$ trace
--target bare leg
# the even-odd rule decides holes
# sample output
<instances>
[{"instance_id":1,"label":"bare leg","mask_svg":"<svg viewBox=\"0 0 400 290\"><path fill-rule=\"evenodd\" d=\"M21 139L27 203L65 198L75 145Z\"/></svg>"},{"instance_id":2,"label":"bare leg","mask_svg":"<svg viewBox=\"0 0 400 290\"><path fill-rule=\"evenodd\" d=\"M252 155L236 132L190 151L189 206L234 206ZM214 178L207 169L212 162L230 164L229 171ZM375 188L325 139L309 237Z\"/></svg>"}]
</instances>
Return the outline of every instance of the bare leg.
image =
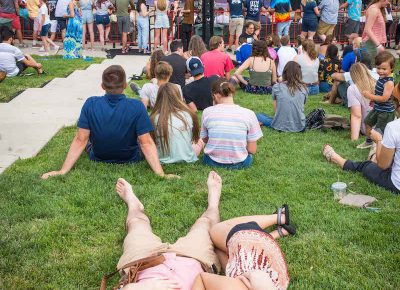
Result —
<instances>
[{"instance_id":1,"label":"bare leg","mask_svg":"<svg viewBox=\"0 0 400 290\"><path fill-rule=\"evenodd\" d=\"M62 40L63 42L66 34L66 29L63 29L61 32L62 38Z\"/></svg>"},{"instance_id":2,"label":"bare leg","mask_svg":"<svg viewBox=\"0 0 400 290\"><path fill-rule=\"evenodd\" d=\"M47 54L49 53L49 44L46 39L48 37L46 36L41 36L42 41L46 55Z\"/></svg>"},{"instance_id":3,"label":"bare leg","mask_svg":"<svg viewBox=\"0 0 400 290\"><path fill-rule=\"evenodd\" d=\"M123 32L122 35L122 51L126 51L127 47L127 33Z\"/></svg>"},{"instance_id":4,"label":"bare leg","mask_svg":"<svg viewBox=\"0 0 400 290\"><path fill-rule=\"evenodd\" d=\"M85 22L83 25L82 40L83 50L86 50L86 30L87 32L86 28L87 26Z\"/></svg>"},{"instance_id":5,"label":"bare leg","mask_svg":"<svg viewBox=\"0 0 400 290\"><path fill-rule=\"evenodd\" d=\"M232 47L234 40L234 36L235 35L231 34L229 36L228 44L228 48L232 48Z\"/></svg>"},{"instance_id":6,"label":"bare leg","mask_svg":"<svg viewBox=\"0 0 400 290\"><path fill-rule=\"evenodd\" d=\"M260 227L264 229L273 225L277 224L277 214L270 215L260 215L240 217L235 218L219 223L213 227L210 231L211 238L215 246L219 249L226 252L227 251L226 244L226 239L231 229L238 224L245 223L253 221L257 223ZM281 223L285 223L285 217L283 214L281 217Z\"/></svg>"},{"instance_id":7,"label":"bare leg","mask_svg":"<svg viewBox=\"0 0 400 290\"><path fill-rule=\"evenodd\" d=\"M223 276L207 273L202 273L196 278L191 290L249 290L245 285L240 279ZM268 289L270 288L265 288Z\"/></svg>"},{"instance_id":8,"label":"bare leg","mask_svg":"<svg viewBox=\"0 0 400 290\"><path fill-rule=\"evenodd\" d=\"M94 47L94 36L93 23L94 22L90 23L87 24L89 32L90 40L90 46L93 51Z\"/></svg>"},{"instance_id":9,"label":"bare leg","mask_svg":"<svg viewBox=\"0 0 400 290\"><path fill-rule=\"evenodd\" d=\"M105 43L104 36L104 28L102 24L98 24L97 27L99 32L99 36L100 44L103 48Z\"/></svg>"},{"instance_id":10,"label":"bare leg","mask_svg":"<svg viewBox=\"0 0 400 290\"><path fill-rule=\"evenodd\" d=\"M168 45L168 29L164 29L166 28L162 29L162 43L164 52L167 52L169 50Z\"/></svg>"},{"instance_id":11,"label":"bare leg","mask_svg":"<svg viewBox=\"0 0 400 290\"><path fill-rule=\"evenodd\" d=\"M222 269L226 269L227 261L228 263L228 258L227 254L223 251L217 248L215 248L215 252L220 262Z\"/></svg>"},{"instance_id":12,"label":"bare leg","mask_svg":"<svg viewBox=\"0 0 400 290\"><path fill-rule=\"evenodd\" d=\"M109 41L109 35L111 26L109 25L105 27L105 41L109 42L107 41Z\"/></svg>"},{"instance_id":13,"label":"bare leg","mask_svg":"<svg viewBox=\"0 0 400 290\"><path fill-rule=\"evenodd\" d=\"M369 136L370 138L371 134L372 127L366 124L365 125L365 130L366 128L365 132L366 130L365 134L368 138Z\"/></svg>"},{"instance_id":14,"label":"bare leg","mask_svg":"<svg viewBox=\"0 0 400 290\"><path fill-rule=\"evenodd\" d=\"M326 152L330 151L330 160L327 160L337 165L342 169L346 161L343 157L336 153L330 145L325 145L324 150L324 152Z\"/></svg>"},{"instance_id":15,"label":"bare leg","mask_svg":"<svg viewBox=\"0 0 400 290\"><path fill-rule=\"evenodd\" d=\"M326 35L318 35L321 40L324 41L325 41L326 37Z\"/></svg>"},{"instance_id":16,"label":"bare leg","mask_svg":"<svg viewBox=\"0 0 400 290\"><path fill-rule=\"evenodd\" d=\"M154 49L157 49L160 44L160 38L161 30L162 29L158 28L156 30L155 28L154 44Z\"/></svg>"},{"instance_id":17,"label":"bare leg","mask_svg":"<svg viewBox=\"0 0 400 290\"><path fill-rule=\"evenodd\" d=\"M313 40L314 36L316 32L308 32L308 39Z\"/></svg>"},{"instance_id":18,"label":"bare leg","mask_svg":"<svg viewBox=\"0 0 400 290\"><path fill-rule=\"evenodd\" d=\"M56 33L55 32L51 32L50 40L52 40L54 42L56 35Z\"/></svg>"},{"instance_id":19,"label":"bare leg","mask_svg":"<svg viewBox=\"0 0 400 290\"><path fill-rule=\"evenodd\" d=\"M21 29L17 29L19 30L16 30L16 34L17 38L18 39L20 44L24 44L23 37L22 38L22 33Z\"/></svg>"},{"instance_id":20,"label":"bare leg","mask_svg":"<svg viewBox=\"0 0 400 290\"><path fill-rule=\"evenodd\" d=\"M301 38L304 39L306 38L308 33L304 31L302 31L300 35Z\"/></svg>"}]
</instances>

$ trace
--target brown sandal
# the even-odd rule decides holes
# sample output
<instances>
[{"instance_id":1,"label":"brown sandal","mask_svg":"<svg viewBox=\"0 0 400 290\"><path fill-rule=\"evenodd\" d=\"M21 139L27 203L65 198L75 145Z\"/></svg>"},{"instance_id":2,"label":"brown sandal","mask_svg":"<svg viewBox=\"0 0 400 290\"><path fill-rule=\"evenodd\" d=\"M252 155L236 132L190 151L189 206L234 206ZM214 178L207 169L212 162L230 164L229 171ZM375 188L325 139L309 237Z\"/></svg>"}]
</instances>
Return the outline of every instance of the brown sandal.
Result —
<instances>
[{"instance_id":1,"label":"brown sandal","mask_svg":"<svg viewBox=\"0 0 400 290\"><path fill-rule=\"evenodd\" d=\"M325 144L322 151L323 156L327 159L327 161L331 162L332 156L332 155L336 153L332 147L329 144Z\"/></svg>"}]
</instances>

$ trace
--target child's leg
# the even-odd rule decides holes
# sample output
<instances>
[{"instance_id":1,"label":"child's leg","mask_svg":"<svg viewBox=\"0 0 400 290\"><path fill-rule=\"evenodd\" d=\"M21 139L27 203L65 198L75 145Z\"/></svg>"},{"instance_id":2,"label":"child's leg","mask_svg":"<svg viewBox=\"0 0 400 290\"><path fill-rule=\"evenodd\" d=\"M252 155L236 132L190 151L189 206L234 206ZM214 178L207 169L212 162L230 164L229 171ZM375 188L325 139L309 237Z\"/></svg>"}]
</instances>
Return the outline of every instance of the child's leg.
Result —
<instances>
[{"instance_id":1,"label":"child's leg","mask_svg":"<svg viewBox=\"0 0 400 290\"><path fill-rule=\"evenodd\" d=\"M49 44L47 40L47 36L41 36L42 42L46 53L50 52L49 51Z\"/></svg>"},{"instance_id":2,"label":"child's leg","mask_svg":"<svg viewBox=\"0 0 400 290\"><path fill-rule=\"evenodd\" d=\"M83 23L83 26L82 39L83 50L86 50L86 23Z\"/></svg>"},{"instance_id":3,"label":"child's leg","mask_svg":"<svg viewBox=\"0 0 400 290\"><path fill-rule=\"evenodd\" d=\"M99 34L100 43L103 48L104 46L104 29L103 24L98 24L97 26Z\"/></svg>"},{"instance_id":4,"label":"child's leg","mask_svg":"<svg viewBox=\"0 0 400 290\"><path fill-rule=\"evenodd\" d=\"M235 218L221 222L213 226L210 231L210 235L213 242L216 247L221 250L227 252L226 243L226 239L229 233L233 227L237 225L242 223L255 222L263 229L273 225L277 224L277 214L270 215L260 215L240 217ZM285 217L283 214L281 217L281 223L285 223Z\"/></svg>"}]
</instances>

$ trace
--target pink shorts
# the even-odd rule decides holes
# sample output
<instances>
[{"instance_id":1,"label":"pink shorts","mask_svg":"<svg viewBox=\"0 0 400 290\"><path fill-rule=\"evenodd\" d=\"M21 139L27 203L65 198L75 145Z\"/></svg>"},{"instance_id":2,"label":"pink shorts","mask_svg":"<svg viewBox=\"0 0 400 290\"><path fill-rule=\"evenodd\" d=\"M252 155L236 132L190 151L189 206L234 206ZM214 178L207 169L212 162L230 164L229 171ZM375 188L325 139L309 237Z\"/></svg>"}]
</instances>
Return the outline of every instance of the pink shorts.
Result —
<instances>
[{"instance_id":1,"label":"pink shorts","mask_svg":"<svg viewBox=\"0 0 400 290\"><path fill-rule=\"evenodd\" d=\"M14 14L2 13L0 13L0 18L3 18L12 19L12 27L17 30L20 30L21 28L20 20L18 15Z\"/></svg>"}]
</instances>

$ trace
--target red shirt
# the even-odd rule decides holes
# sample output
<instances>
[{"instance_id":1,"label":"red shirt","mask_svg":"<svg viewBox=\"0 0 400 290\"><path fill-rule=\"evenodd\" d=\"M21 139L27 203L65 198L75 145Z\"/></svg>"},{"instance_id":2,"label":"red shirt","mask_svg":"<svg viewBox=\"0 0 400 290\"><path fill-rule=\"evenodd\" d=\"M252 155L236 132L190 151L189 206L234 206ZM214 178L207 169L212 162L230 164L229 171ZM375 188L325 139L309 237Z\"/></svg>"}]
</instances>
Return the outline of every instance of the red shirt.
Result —
<instances>
[{"instance_id":1,"label":"red shirt","mask_svg":"<svg viewBox=\"0 0 400 290\"><path fill-rule=\"evenodd\" d=\"M225 73L230 72L234 67L233 63L231 59L226 53L222 52L217 49L204 53L201 57L201 61L203 62L204 68L204 74L207 78L213 75L217 75L220 77L225 77Z\"/></svg>"}]
</instances>

